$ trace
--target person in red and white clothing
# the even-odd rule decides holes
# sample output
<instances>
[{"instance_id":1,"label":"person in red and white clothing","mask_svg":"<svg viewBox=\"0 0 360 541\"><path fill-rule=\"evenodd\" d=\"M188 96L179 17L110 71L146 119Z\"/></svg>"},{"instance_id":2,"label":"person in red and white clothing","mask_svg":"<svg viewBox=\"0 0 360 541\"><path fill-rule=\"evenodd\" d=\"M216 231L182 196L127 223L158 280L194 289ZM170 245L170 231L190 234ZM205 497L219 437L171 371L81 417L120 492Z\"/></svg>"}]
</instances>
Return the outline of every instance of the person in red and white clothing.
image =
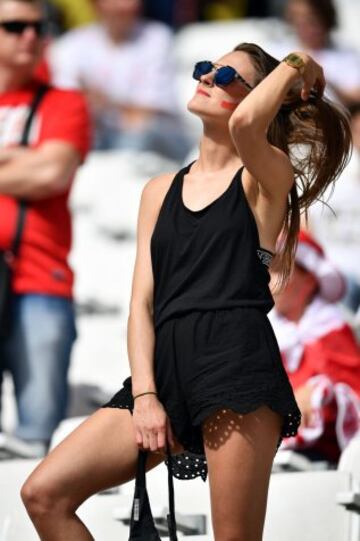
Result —
<instances>
[{"instance_id":1,"label":"person in red and white clothing","mask_svg":"<svg viewBox=\"0 0 360 541\"><path fill-rule=\"evenodd\" d=\"M337 463L341 452L360 428L360 348L352 329L346 321L342 310L337 303L345 293L345 283L342 275L327 257L323 249L308 232L301 230L295 258L294 271L288 284L280 293L274 294L275 306L269 314L279 345L283 361L302 414L302 422L297 436L283 439L282 449L293 449L315 460L326 460L333 464Z\"/></svg>"},{"instance_id":2,"label":"person in red and white clothing","mask_svg":"<svg viewBox=\"0 0 360 541\"><path fill-rule=\"evenodd\" d=\"M12 441L18 444L25 454L44 455L53 432L65 414L67 402L67 376L72 345L76 335L72 297L73 273L67 260L71 245L71 220L68 204L69 193L76 169L84 160L90 145L89 115L84 97L77 91L61 90L51 86L42 101L32 123L28 147L19 146L20 141L31 103L40 83L33 74L45 44L45 20L39 0L0 0L0 250L10 249L14 238L18 212L18 199L24 199L28 202L24 229L14 271L13 282L14 297L12 306L13 322L11 334L0 341L0 372L9 371L13 378L18 411L18 424Z\"/></svg>"}]
</instances>

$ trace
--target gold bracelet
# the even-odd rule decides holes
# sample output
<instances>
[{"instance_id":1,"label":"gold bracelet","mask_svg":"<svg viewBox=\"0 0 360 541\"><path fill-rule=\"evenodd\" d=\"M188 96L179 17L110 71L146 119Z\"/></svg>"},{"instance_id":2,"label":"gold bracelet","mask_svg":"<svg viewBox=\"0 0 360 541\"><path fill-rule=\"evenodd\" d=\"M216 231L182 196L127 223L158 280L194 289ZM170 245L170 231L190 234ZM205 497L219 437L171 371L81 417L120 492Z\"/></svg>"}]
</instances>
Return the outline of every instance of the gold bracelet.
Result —
<instances>
[{"instance_id":1,"label":"gold bracelet","mask_svg":"<svg viewBox=\"0 0 360 541\"><path fill-rule=\"evenodd\" d=\"M141 393L133 397L133 401L134 400L139 397L147 394L153 394L157 395L157 392L154 392L151 391L147 392Z\"/></svg>"},{"instance_id":2,"label":"gold bracelet","mask_svg":"<svg viewBox=\"0 0 360 541\"><path fill-rule=\"evenodd\" d=\"M281 61L292 67L297 69L301 75L303 75L305 68L305 63L302 57L299 55L295 53L289 53L289 54L285 56Z\"/></svg>"}]
</instances>

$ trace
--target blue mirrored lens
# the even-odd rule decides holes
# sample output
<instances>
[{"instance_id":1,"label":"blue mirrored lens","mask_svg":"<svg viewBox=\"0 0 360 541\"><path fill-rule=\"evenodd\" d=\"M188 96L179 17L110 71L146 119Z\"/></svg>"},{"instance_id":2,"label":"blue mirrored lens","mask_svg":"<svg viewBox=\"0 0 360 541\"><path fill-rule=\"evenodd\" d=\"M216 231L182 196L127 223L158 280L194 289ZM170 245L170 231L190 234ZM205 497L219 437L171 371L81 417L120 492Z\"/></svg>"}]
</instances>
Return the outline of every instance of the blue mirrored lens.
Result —
<instances>
[{"instance_id":1,"label":"blue mirrored lens","mask_svg":"<svg viewBox=\"0 0 360 541\"><path fill-rule=\"evenodd\" d=\"M225 66L218 69L215 75L215 83L219 85L225 85L229 84L234 80L236 73L236 72L232 67L228 66Z\"/></svg>"},{"instance_id":2,"label":"blue mirrored lens","mask_svg":"<svg viewBox=\"0 0 360 541\"><path fill-rule=\"evenodd\" d=\"M199 80L201 76L206 74L210 72L213 68L213 64L209 61L202 61L197 63L196 62L193 73L193 78L197 80Z\"/></svg>"}]
</instances>

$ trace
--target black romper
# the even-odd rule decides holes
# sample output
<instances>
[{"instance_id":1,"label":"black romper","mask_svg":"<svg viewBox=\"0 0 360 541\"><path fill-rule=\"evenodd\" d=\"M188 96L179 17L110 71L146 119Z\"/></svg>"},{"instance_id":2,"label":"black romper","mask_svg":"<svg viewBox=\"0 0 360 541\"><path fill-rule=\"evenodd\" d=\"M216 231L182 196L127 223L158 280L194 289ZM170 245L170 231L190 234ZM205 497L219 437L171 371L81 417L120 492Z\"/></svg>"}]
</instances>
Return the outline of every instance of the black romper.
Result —
<instances>
[{"instance_id":1,"label":"black romper","mask_svg":"<svg viewBox=\"0 0 360 541\"><path fill-rule=\"evenodd\" d=\"M167 412L176 437L186 451L172 456L172 473L179 479L190 479L199 476L205 481L207 477L207 467L200 425L210 413L226 408L242 414L253 411L264 403L283 416L282 430L277 445L277 452L283 437L296 435L301 415L281 359L278 344L267 314L275 304L269 288L270 276L268 266L273 254L260 246L257 225L242 185L242 168L238 170L227 189L216 199L199 211L192 211L185 206L182 197L183 178L190 168L190 163L176 174L164 198L151 239L151 256L154 281L154 312L153 317L155 333L154 372L158 397ZM131 377L126 377L122 387L103 407L133 408Z\"/></svg>"}]
</instances>

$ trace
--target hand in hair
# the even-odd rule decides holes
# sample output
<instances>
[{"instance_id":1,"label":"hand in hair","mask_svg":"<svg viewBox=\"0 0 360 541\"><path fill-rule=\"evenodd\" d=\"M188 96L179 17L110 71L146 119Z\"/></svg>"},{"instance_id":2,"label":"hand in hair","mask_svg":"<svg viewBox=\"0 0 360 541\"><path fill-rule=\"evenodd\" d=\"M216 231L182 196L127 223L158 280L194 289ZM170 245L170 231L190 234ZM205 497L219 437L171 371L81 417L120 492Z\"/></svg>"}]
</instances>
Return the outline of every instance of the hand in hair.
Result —
<instances>
[{"instance_id":1,"label":"hand in hair","mask_svg":"<svg viewBox=\"0 0 360 541\"><path fill-rule=\"evenodd\" d=\"M312 90L315 90L318 96L321 97L325 91L326 81L324 75L323 68L311 57L307 54L303 52L296 52L297 55L301 56L305 64L303 75L302 74L303 84L301 90L301 98L305 101L309 98Z\"/></svg>"}]
</instances>

